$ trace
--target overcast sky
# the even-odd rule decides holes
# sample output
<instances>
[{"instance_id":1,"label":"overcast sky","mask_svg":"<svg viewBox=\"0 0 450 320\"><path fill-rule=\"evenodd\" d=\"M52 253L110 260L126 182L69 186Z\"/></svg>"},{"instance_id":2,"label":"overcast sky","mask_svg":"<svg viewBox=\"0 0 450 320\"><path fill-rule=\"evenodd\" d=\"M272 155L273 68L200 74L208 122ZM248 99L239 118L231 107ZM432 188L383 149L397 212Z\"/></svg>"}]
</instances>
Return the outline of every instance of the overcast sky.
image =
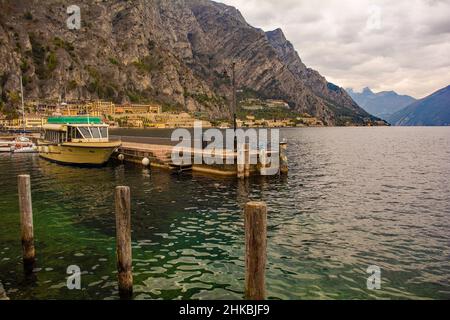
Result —
<instances>
[{"instance_id":1,"label":"overcast sky","mask_svg":"<svg viewBox=\"0 0 450 320\"><path fill-rule=\"evenodd\" d=\"M271 0L217 0L238 8L250 24L266 31L281 27L288 39L292 42L307 66L316 69L330 81L346 88L350 87L359 90L367 86L377 91L390 90L420 98L450 84L450 0Z\"/></svg>"}]
</instances>

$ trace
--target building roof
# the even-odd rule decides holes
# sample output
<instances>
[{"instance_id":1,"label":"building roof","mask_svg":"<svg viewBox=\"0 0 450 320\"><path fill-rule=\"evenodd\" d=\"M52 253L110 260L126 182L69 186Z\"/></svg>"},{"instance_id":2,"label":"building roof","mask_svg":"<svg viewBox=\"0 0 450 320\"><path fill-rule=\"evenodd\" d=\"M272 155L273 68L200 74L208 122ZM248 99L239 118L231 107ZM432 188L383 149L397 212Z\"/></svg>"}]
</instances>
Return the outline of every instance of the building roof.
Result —
<instances>
[{"instance_id":1,"label":"building roof","mask_svg":"<svg viewBox=\"0 0 450 320\"><path fill-rule=\"evenodd\" d=\"M48 124L103 124L101 118L97 117L78 116L76 117L52 117L48 118Z\"/></svg>"},{"instance_id":2,"label":"building roof","mask_svg":"<svg viewBox=\"0 0 450 320\"><path fill-rule=\"evenodd\" d=\"M59 131L66 132L67 130L67 126L55 124L47 124L42 127L46 130L53 131Z\"/></svg>"}]
</instances>

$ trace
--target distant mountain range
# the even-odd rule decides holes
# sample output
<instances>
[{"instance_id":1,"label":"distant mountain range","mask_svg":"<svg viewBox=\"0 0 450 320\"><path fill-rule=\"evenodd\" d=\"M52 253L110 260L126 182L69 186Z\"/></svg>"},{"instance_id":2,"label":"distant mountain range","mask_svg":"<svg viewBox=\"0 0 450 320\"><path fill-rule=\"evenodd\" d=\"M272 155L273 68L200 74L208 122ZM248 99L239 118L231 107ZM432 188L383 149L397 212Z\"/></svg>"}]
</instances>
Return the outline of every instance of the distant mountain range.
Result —
<instances>
[{"instance_id":1,"label":"distant mountain range","mask_svg":"<svg viewBox=\"0 0 450 320\"><path fill-rule=\"evenodd\" d=\"M386 119L390 123L397 126L450 126L450 85L442 89L423 99L419 100L394 114Z\"/></svg>"},{"instance_id":2,"label":"distant mountain range","mask_svg":"<svg viewBox=\"0 0 450 320\"><path fill-rule=\"evenodd\" d=\"M375 93L369 88L365 88L362 92L356 92L351 89L347 89L347 91L354 101L367 112L373 115L381 118L387 120L390 116L417 101L416 99L410 96L404 95L400 95L393 91L387 91Z\"/></svg>"}]
</instances>

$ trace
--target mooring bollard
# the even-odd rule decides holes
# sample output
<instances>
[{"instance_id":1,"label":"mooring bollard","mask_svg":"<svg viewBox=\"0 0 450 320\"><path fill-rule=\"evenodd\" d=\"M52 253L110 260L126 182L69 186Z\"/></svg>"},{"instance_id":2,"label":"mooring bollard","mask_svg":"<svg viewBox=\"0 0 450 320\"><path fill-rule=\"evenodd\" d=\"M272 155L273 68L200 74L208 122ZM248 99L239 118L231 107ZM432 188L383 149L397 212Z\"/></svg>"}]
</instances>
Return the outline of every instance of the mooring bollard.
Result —
<instances>
[{"instance_id":1,"label":"mooring bollard","mask_svg":"<svg viewBox=\"0 0 450 320\"><path fill-rule=\"evenodd\" d=\"M21 237L23 253L23 258L24 268L26 272L30 272L33 270L35 263L35 250L34 241L33 218L32 207L31 188L30 175L18 175L18 182L19 204L20 211L21 233Z\"/></svg>"},{"instance_id":2,"label":"mooring bollard","mask_svg":"<svg viewBox=\"0 0 450 320\"><path fill-rule=\"evenodd\" d=\"M267 245L267 207L265 203L261 202L248 202L245 207L245 228L246 250L246 262L245 285L245 298L249 300L266 300L265 285L266 251Z\"/></svg>"},{"instance_id":3,"label":"mooring bollard","mask_svg":"<svg viewBox=\"0 0 450 320\"><path fill-rule=\"evenodd\" d=\"M287 153L287 142L281 142L280 145L279 152L280 150L280 173L283 175L287 175L289 172L288 162Z\"/></svg>"},{"instance_id":4,"label":"mooring bollard","mask_svg":"<svg viewBox=\"0 0 450 320\"><path fill-rule=\"evenodd\" d=\"M250 154L250 144L246 143L244 146L244 160L245 158L244 167L244 174L245 178L251 177L250 176L250 161L251 163Z\"/></svg>"},{"instance_id":5,"label":"mooring bollard","mask_svg":"<svg viewBox=\"0 0 450 320\"><path fill-rule=\"evenodd\" d=\"M131 216L130 193L130 187L117 187L115 194L116 227L116 239L117 261L119 291L121 298L128 298L132 296L133 290L132 259L131 234Z\"/></svg>"}]
</instances>

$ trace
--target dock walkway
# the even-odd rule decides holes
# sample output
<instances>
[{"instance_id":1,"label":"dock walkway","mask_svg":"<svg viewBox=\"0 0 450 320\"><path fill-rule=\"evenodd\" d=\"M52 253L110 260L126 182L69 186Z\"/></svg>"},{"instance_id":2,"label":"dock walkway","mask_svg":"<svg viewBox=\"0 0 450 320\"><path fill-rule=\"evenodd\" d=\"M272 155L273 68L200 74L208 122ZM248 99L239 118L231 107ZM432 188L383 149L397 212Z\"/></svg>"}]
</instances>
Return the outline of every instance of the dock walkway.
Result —
<instances>
[{"instance_id":1,"label":"dock walkway","mask_svg":"<svg viewBox=\"0 0 450 320\"><path fill-rule=\"evenodd\" d=\"M214 157L222 157L224 164L197 164L192 161L192 164L181 166L174 165L172 161L172 152L175 145L152 143L146 143L126 141L122 141L122 145L112 157L123 162L127 162L166 169L179 172L184 171L190 171L225 176L237 176L239 173L239 167L237 164L237 152L230 150L215 150ZM248 175L259 175L261 170L260 165L247 165ZM192 159L197 155L205 156L205 151L202 149L197 149L191 148L191 153ZM248 156L254 156L259 157L257 151L249 152ZM234 159L233 164L227 164L227 159Z\"/></svg>"}]
</instances>

